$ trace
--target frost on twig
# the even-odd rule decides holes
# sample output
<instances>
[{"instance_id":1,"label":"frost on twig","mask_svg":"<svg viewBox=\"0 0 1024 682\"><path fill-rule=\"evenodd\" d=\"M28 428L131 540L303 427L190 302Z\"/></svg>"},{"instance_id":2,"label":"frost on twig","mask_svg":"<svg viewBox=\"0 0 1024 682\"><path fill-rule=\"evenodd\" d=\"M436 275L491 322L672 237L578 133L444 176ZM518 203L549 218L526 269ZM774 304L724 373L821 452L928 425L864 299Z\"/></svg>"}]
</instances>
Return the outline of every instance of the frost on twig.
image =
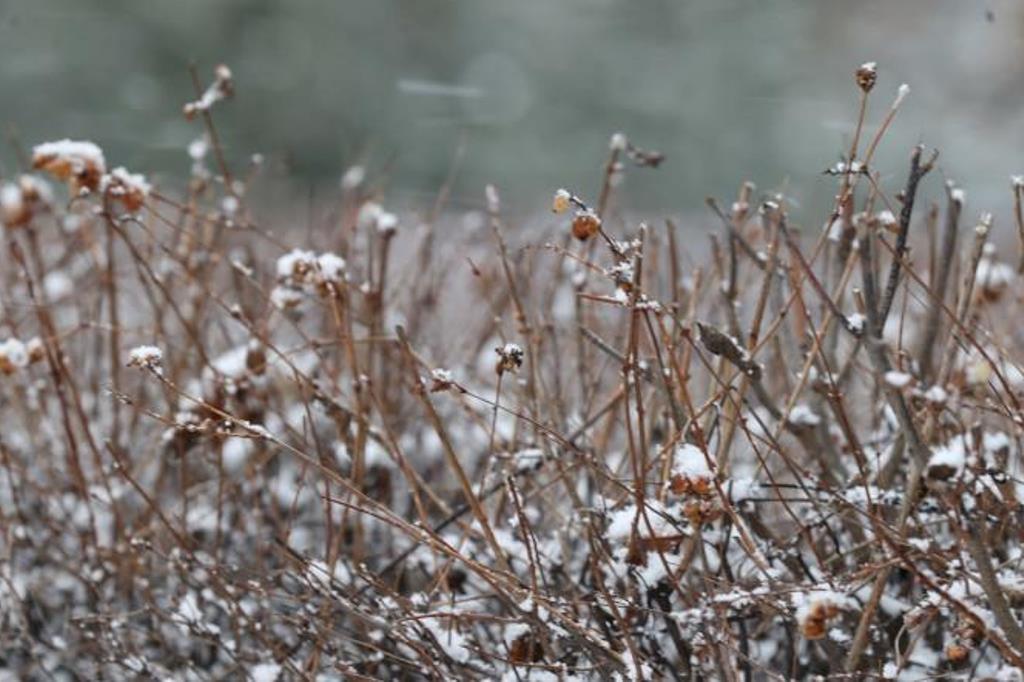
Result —
<instances>
[{"instance_id":1,"label":"frost on twig","mask_svg":"<svg viewBox=\"0 0 1024 682\"><path fill-rule=\"evenodd\" d=\"M185 104L183 110L185 117L190 120L198 113L209 111L213 105L220 101L230 97L234 94L234 85L232 72L225 64L219 64L214 71L214 80L207 88L199 99Z\"/></svg>"}]
</instances>

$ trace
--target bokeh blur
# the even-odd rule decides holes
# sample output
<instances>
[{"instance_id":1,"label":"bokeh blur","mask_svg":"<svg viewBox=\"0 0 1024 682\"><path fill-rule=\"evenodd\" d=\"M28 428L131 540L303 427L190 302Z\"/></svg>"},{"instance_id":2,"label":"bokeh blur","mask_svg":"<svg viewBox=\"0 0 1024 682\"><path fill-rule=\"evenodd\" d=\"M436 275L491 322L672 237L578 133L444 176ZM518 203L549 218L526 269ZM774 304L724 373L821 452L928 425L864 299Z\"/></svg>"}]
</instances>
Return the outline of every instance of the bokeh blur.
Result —
<instances>
[{"instance_id":1,"label":"bokeh blur","mask_svg":"<svg viewBox=\"0 0 1024 682\"><path fill-rule=\"evenodd\" d=\"M904 81L913 89L876 163L899 185L909 149L917 141L940 148L942 173L961 182L969 194L969 213L989 208L1008 218L1009 176L1024 171L1024 3L1014 0L862 0L855 2L703 0L294 0L176 0L168 3L131 0L9 0L0 5L0 121L23 145L64 137L92 139L105 148L110 161L168 178L185 176L189 164L185 148L202 130L181 115L181 105L193 96L188 67L194 63L205 83L219 61L234 69L238 97L215 112L227 151L236 160L261 151L300 192L330 192L346 165L364 163L407 201L433 196L462 149L452 200L455 207L480 205L485 183L501 186L506 203L525 212L545 206L553 188L567 185L585 194L595 192L610 133L621 130L639 145L660 150L669 157L663 168L627 179L628 203L653 212L698 212L706 195L730 196L743 178L793 197L796 219L819 225L835 181L821 175L849 143L858 101L851 72L863 61L878 61L879 77L867 117L872 131ZM0 170L12 171L17 155L6 145Z\"/></svg>"}]
</instances>

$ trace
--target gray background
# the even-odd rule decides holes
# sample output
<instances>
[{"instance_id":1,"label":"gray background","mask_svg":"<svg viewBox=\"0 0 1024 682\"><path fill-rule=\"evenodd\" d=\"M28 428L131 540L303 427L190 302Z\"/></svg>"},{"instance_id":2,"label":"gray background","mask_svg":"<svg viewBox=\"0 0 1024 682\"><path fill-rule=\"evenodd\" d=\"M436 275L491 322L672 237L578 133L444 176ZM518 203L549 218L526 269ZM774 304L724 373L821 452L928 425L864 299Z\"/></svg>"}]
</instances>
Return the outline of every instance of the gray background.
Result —
<instances>
[{"instance_id":1,"label":"gray background","mask_svg":"<svg viewBox=\"0 0 1024 682\"><path fill-rule=\"evenodd\" d=\"M179 183L190 167L184 148L200 129L179 114L192 91L186 65L195 62L206 82L218 61L234 69L239 97L215 112L229 155L238 160L262 151L296 194L328 195L344 167L361 159L393 188L394 201L412 204L431 196L443 179L459 139L466 141L463 162L453 194L453 207L480 205L484 184L498 183L508 206L525 214L546 206L553 188L567 185L589 196L595 192L609 134L621 129L639 144L656 148L669 156L662 170L631 175L625 188L630 205L652 214L700 212L705 195L730 196L741 179L753 179L762 190L784 190L793 197L796 220L820 224L835 182L820 175L848 143L857 109L851 71L862 61L876 60L880 73L868 120L877 124L902 81L913 90L878 161L893 189L901 184L909 147L919 140L942 149L942 172L959 180L968 191L968 215L994 209L1000 229L1008 229L1009 174L1024 173L1024 2L919 0L837 1L476 0L454 1L347 0L243 1L8 0L0 4L0 121L26 145L66 136L93 139L107 151L108 160ZM16 154L5 144L0 169L13 171Z\"/></svg>"}]
</instances>

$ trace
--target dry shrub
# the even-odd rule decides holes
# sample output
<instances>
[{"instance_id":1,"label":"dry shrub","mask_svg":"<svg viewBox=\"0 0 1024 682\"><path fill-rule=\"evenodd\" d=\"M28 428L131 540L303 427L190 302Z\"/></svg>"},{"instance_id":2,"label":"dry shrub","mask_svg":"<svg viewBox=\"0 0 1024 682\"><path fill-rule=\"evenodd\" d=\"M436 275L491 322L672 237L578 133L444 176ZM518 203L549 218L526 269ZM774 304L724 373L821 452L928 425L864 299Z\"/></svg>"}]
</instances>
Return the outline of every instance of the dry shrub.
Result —
<instances>
[{"instance_id":1,"label":"dry shrub","mask_svg":"<svg viewBox=\"0 0 1024 682\"><path fill-rule=\"evenodd\" d=\"M372 174L360 166L345 172L336 211L308 235L264 223L250 202L261 168L231 169L217 141L213 112L236 88L227 68L184 109L204 135L190 146L192 177L178 196L121 167L109 172L98 146L67 140L36 147L32 164L70 187L58 196L35 174L6 180L0 195L6 242L2 266L0 430L0 668L15 678L336 679L769 679L823 675L921 678L958 671L1010 680L1023 662L1021 538L1020 267L991 245L996 220L986 215L965 231L966 195L951 184L941 205L919 207L918 184L934 182L934 156L913 148L906 182L892 187L872 158L909 91L902 87L877 132L862 129L878 70L870 63L855 72L862 114L848 154L825 178L837 197L823 230L791 223L789 200L743 183L728 211L712 200L710 244L692 244L706 224L634 224L623 219L615 189L624 174L656 172L664 157L615 134L598 196L556 191L550 231L527 235L506 223L495 187L481 197L488 229L467 233L443 229L445 188L425 225L386 209ZM1024 236L1020 212L1022 181L1013 181L1014 223Z\"/></svg>"}]
</instances>

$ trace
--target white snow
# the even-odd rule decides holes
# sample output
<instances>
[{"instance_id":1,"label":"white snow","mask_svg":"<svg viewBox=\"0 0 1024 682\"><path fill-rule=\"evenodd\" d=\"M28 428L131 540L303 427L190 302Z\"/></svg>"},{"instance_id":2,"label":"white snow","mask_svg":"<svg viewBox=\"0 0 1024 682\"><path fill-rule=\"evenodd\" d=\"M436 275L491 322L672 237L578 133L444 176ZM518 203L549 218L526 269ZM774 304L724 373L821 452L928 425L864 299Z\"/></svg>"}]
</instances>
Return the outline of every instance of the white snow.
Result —
<instances>
[{"instance_id":1,"label":"white snow","mask_svg":"<svg viewBox=\"0 0 1024 682\"><path fill-rule=\"evenodd\" d=\"M249 675L254 682L274 682L278 680L282 669L281 665L274 663L261 663L252 667L249 671Z\"/></svg>"},{"instance_id":2,"label":"white snow","mask_svg":"<svg viewBox=\"0 0 1024 682\"><path fill-rule=\"evenodd\" d=\"M393 233L398 228L398 219L396 215L389 212L383 211L378 214L376 221L376 228L380 233L387 234Z\"/></svg>"},{"instance_id":3,"label":"white snow","mask_svg":"<svg viewBox=\"0 0 1024 682\"><path fill-rule=\"evenodd\" d=\"M121 165L102 177L100 187L101 191L115 195L122 195L130 193L136 193L144 197L149 195L151 187L144 175L130 172Z\"/></svg>"},{"instance_id":4,"label":"white snow","mask_svg":"<svg viewBox=\"0 0 1024 682\"><path fill-rule=\"evenodd\" d=\"M17 185L13 183L4 183L0 188L0 210L3 214L3 218L5 223L13 222L21 216L25 208L21 188Z\"/></svg>"},{"instance_id":5,"label":"white snow","mask_svg":"<svg viewBox=\"0 0 1024 682\"><path fill-rule=\"evenodd\" d=\"M558 189L555 193L552 205L553 212L558 213L563 213L570 207L572 194L564 189Z\"/></svg>"},{"instance_id":6,"label":"white snow","mask_svg":"<svg viewBox=\"0 0 1024 682\"><path fill-rule=\"evenodd\" d=\"M148 345L141 345L130 350L129 357L129 366L133 366L142 368L146 367L150 368L159 366L162 362L163 354L162 350L156 346Z\"/></svg>"},{"instance_id":7,"label":"white snow","mask_svg":"<svg viewBox=\"0 0 1024 682\"><path fill-rule=\"evenodd\" d=\"M294 250L278 258L276 265L276 271L279 279L285 279L297 276L304 270L308 270L312 268L317 259L315 254L311 251L307 251L299 249Z\"/></svg>"},{"instance_id":8,"label":"white snow","mask_svg":"<svg viewBox=\"0 0 1024 682\"><path fill-rule=\"evenodd\" d=\"M899 108L904 100L909 94L911 90L909 84L904 83L899 86L897 93L897 96L893 104L893 108Z\"/></svg>"},{"instance_id":9,"label":"white snow","mask_svg":"<svg viewBox=\"0 0 1024 682\"><path fill-rule=\"evenodd\" d=\"M385 211L383 206L375 202L368 202L359 208L359 212L355 219L355 224L361 229L376 229L384 233L388 233L393 232L398 225L398 217L392 213Z\"/></svg>"},{"instance_id":10,"label":"white snow","mask_svg":"<svg viewBox=\"0 0 1024 682\"><path fill-rule=\"evenodd\" d=\"M907 373L896 371L888 371L884 376L886 383L893 388L901 389L906 387L913 381L913 377Z\"/></svg>"},{"instance_id":11,"label":"white snow","mask_svg":"<svg viewBox=\"0 0 1024 682\"><path fill-rule=\"evenodd\" d=\"M189 143L187 150L190 157L194 161L201 161L206 155L209 149L209 144L205 136L196 139Z\"/></svg>"},{"instance_id":12,"label":"white snow","mask_svg":"<svg viewBox=\"0 0 1024 682\"><path fill-rule=\"evenodd\" d=\"M232 472L240 471L244 466L253 449L253 440L248 438L230 437L225 440L222 448L222 459L225 470Z\"/></svg>"},{"instance_id":13,"label":"white snow","mask_svg":"<svg viewBox=\"0 0 1024 682\"><path fill-rule=\"evenodd\" d=\"M74 283L68 274L61 270L53 270L44 277L43 284L43 288L48 298L52 301L58 301L74 292Z\"/></svg>"},{"instance_id":14,"label":"white snow","mask_svg":"<svg viewBox=\"0 0 1024 682\"><path fill-rule=\"evenodd\" d=\"M955 437L943 445L938 446L934 448L928 463L928 469L939 467L948 467L958 472L964 468L969 453L967 444L964 436L960 435Z\"/></svg>"},{"instance_id":15,"label":"white snow","mask_svg":"<svg viewBox=\"0 0 1024 682\"><path fill-rule=\"evenodd\" d=\"M317 258L317 264L321 275L325 281L341 284L345 279L346 265L345 259L333 253L322 253Z\"/></svg>"},{"instance_id":16,"label":"white snow","mask_svg":"<svg viewBox=\"0 0 1024 682\"><path fill-rule=\"evenodd\" d=\"M23 368L29 364L29 354L24 343L17 339L12 337L1 343L0 344L0 364L3 364L3 359L15 368Z\"/></svg>"},{"instance_id":17,"label":"white snow","mask_svg":"<svg viewBox=\"0 0 1024 682\"><path fill-rule=\"evenodd\" d=\"M371 201L363 204L358 213L357 218L357 226L361 229L369 229L375 227L378 219L383 210L380 204Z\"/></svg>"},{"instance_id":18,"label":"white snow","mask_svg":"<svg viewBox=\"0 0 1024 682\"><path fill-rule=\"evenodd\" d=\"M52 161L67 162L75 173L91 167L102 173L105 169L105 159L102 151L97 145L90 141L76 141L68 139L64 139L56 141L43 143L33 147L33 163L38 166L44 165Z\"/></svg>"},{"instance_id":19,"label":"white snow","mask_svg":"<svg viewBox=\"0 0 1024 682\"><path fill-rule=\"evenodd\" d=\"M441 368L432 369L431 375L431 379L436 382L442 384L449 384L454 381L452 373L448 370Z\"/></svg>"},{"instance_id":20,"label":"white snow","mask_svg":"<svg viewBox=\"0 0 1024 682\"><path fill-rule=\"evenodd\" d=\"M673 472L690 479L703 478L709 478L713 475L708 465L707 458L699 448L689 443L683 443L677 447L675 452Z\"/></svg>"},{"instance_id":21,"label":"white snow","mask_svg":"<svg viewBox=\"0 0 1024 682\"><path fill-rule=\"evenodd\" d=\"M827 588L815 588L809 591L793 593L792 599L796 618L800 622L808 617L816 606L820 605L840 609L856 607L857 602L846 594Z\"/></svg>"},{"instance_id":22,"label":"white snow","mask_svg":"<svg viewBox=\"0 0 1024 682\"><path fill-rule=\"evenodd\" d=\"M801 403L794 406L789 416L788 421L792 424L799 426L817 426L820 422L820 418L807 404Z\"/></svg>"},{"instance_id":23,"label":"white snow","mask_svg":"<svg viewBox=\"0 0 1024 682\"><path fill-rule=\"evenodd\" d=\"M975 277L975 284L987 291L997 292L1007 287L1015 281L1017 274L1014 268L1004 263L996 262L989 258L982 258L979 262Z\"/></svg>"},{"instance_id":24,"label":"white snow","mask_svg":"<svg viewBox=\"0 0 1024 682\"><path fill-rule=\"evenodd\" d=\"M861 313L854 313L846 317L849 327L857 333L862 333L867 318Z\"/></svg>"},{"instance_id":25,"label":"white snow","mask_svg":"<svg viewBox=\"0 0 1024 682\"><path fill-rule=\"evenodd\" d=\"M343 190L351 191L359 187L364 181L366 176L366 172L364 167L360 165L354 165L346 170L341 179L340 185Z\"/></svg>"},{"instance_id":26,"label":"white snow","mask_svg":"<svg viewBox=\"0 0 1024 682\"><path fill-rule=\"evenodd\" d=\"M271 291L270 298L272 305L279 309L288 309L299 305L303 299L303 295L301 291L291 287L285 286L278 286Z\"/></svg>"}]
</instances>

